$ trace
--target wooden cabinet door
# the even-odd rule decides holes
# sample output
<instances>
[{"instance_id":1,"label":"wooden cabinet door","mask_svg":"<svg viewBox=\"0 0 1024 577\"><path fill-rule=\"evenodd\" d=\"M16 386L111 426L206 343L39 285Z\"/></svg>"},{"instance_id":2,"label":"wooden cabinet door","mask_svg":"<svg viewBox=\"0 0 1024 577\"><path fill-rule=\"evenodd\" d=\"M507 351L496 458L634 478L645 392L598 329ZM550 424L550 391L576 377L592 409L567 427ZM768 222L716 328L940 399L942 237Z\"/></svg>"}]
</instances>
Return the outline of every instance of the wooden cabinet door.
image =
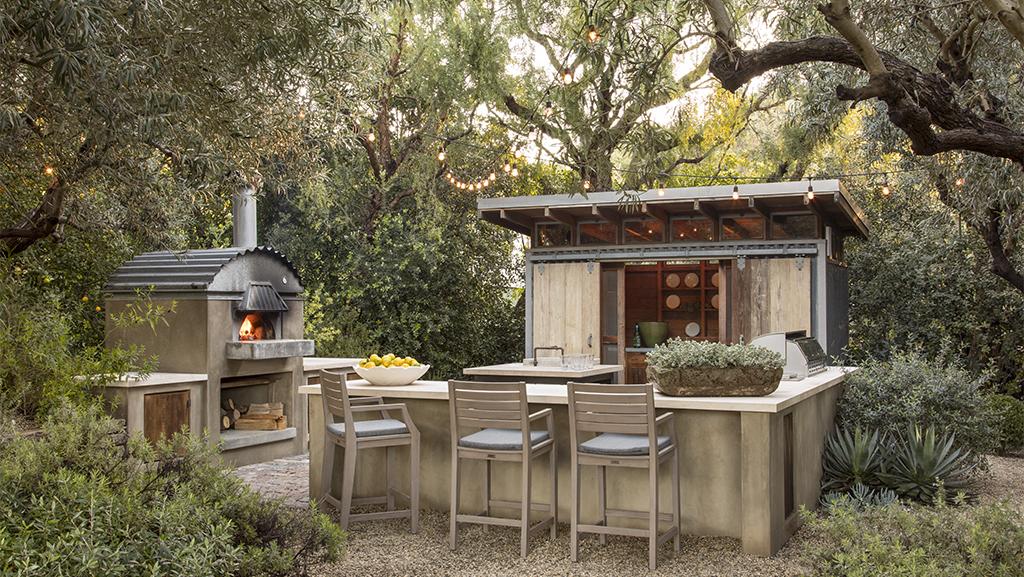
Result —
<instances>
[{"instance_id":1,"label":"wooden cabinet door","mask_svg":"<svg viewBox=\"0 0 1024 577\"><path fill-rule=\"evenodd\" d=\"M640 353L630 352L625 354L626 360L626 384L644 384L648 382L646 371L647 366L646 357L646 353Z\"/></svg>"},{"instance_id":2,"label":"wooden cabinet door","mask_svg":"<svg viewBox=\"0 0 1024 577\"><path fill-rule=\"evenodd\" d=\"M594 263L542 263L533 265L532 300L533 346L562 346L567 354L581 354L600 355L601 285L600 265Z\"/></svg>"},{"instance_id":3,"label":"wooden cabinet door","mask_svg":"<svg viewBox=\"0 0 1024 577\"><path fill-rule=\"evenodd\" d=\"M184 390L162 393L153 393L144 395L144 437L151 442L155 442L162 437L169 438L187 426L191 427L190 418L190 390Z\"/></svg>"}]
</instances>

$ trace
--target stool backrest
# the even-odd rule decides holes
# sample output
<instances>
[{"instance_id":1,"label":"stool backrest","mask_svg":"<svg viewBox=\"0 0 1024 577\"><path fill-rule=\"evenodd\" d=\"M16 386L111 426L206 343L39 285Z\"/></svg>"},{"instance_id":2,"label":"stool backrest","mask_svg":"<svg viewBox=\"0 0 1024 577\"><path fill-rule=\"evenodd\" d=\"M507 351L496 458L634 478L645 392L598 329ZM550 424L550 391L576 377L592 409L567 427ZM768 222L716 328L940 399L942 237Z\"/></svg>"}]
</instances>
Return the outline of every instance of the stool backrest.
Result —
<instances>
[{"instance_id":1,"label":"stool backrest","mask_svg":"<svg viewBox=\"0 0 1024 577\"><path fill-rule=\"evenodd\" d=\"M529 411L525 382L494 382L449 380L450 425L454 447L457 443L459 427L514 429L523 431L524 447L529 447Z\"/></svg>"},{"instance_id":2,"label":"stool backrest","mask_svg":"<svg viewBox=\"0 0 1024 577\"><path fill-rule=\"evenodd\" d=\"M347 389L347 376L344 372L337 373L324 370L319 371L325 424L335 423L334 417L340 417L344 423L352 423L352 417L350 401Z\"/></svg>"},{"instance_id":3,"label":"stool backrest","mask_svg":"<svg viewBox=\"0 0 1024 577\"><path fill-rule=\"evenodd\" d=\"M654 399L652 384L602 384L569 382L567 386L568 392L570 436L573 447L577 446L577 432L640 434L648 436L651 444L652 453L656 443Z\"/></svg>"}]
</instances>

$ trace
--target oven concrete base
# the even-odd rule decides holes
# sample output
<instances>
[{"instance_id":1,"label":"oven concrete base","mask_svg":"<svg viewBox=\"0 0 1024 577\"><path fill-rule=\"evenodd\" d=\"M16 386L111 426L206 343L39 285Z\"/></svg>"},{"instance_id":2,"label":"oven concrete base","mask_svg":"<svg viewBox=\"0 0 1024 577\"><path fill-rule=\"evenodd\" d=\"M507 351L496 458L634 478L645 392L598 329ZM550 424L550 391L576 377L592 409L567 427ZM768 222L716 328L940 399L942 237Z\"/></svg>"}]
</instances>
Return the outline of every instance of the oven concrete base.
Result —
<instances>
[{"instance_id":1,"label":"oven concrete base","mask_svg":"<svg viewBox=\"0 0 1024 577\"><path fill-rule=\"evenodd\" d=\"M694 535L726 536L741 539L745 553L770 556L779 550L800 524L799 507L816 508L820 493L821 461L825 437L832 427L836 402L842 390L841 376L834 385L795 397L796 401L775 412L728 409L728 404L708 398L707 409L675 409L675 432L680 452L683 533ZM448 401L443 399L409 398L406 393L376 388L387 402L405 402L421 434L421 504L431 509L448 512L450 496L450 442ZM531 403L530 412L549 407L554 410L556 449L558 453L559 521L569 522L570 478L568 415L565 403ZM644 472L622 469L608 471L608 507L647 510L646 478ZM304 387L309 396L310 454L310 496L314 499L320 495L324 420L318 388ZM383 450L367 450L358 456L356 496L371 496L380 492L383 468ZM467 462L462 511L473 513L483 510L483 464ZM517 500L520 480L516 464L497 463L493 464L493 498ZM584 467L581 477L581 518L597 519L597 480L595 468ZM538 502L547 502L549 472L545 461L536 462L533 495ZM394 450L393 462L401 488L407 487L409 450L403 448ZM670 508L669 471L665 469L660 476L662 511ZM341 450L337 451L334 471L342 471ZM340 493L341 477L333 478L333 492ZM516 511L499 511L495 513L515 517ZM686 403L699 407L701 398Z\"/></svg>"}]
</instances>

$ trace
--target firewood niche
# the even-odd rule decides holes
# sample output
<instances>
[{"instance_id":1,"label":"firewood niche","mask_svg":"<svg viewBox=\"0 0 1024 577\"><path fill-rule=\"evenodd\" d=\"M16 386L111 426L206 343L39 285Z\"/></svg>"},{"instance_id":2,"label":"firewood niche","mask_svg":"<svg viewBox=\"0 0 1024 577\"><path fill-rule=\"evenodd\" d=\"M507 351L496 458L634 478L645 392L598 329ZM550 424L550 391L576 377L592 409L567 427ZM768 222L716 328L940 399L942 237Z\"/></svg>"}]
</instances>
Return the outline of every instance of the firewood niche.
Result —
<instances>
[{"instance_id":1,"label":"firewood niche","mask_svg":"<svg viewBox=\"0 0 1024 577\"><path fill-rule=\"evenodd\" d=\"M242 431L281 430L287 428L287 418L284 413L284 404L280 402L252 403L247 405L236 404L232 398L226 397L222 404L221 430L233 429Z\"/></svg>"}]
</instances>

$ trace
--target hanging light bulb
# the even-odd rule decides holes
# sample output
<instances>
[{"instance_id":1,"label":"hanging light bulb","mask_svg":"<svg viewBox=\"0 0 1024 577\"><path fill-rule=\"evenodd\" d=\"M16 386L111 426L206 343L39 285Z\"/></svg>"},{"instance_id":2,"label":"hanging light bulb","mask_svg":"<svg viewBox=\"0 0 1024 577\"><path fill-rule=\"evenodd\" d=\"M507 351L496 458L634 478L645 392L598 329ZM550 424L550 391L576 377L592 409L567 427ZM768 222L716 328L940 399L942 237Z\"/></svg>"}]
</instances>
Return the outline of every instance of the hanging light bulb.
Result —
<instances>
[{"instance_id":1,"label":"hanging light bulb","mask_svg":"<svg viewBox=\"0 0 1024 577\"><path fill-rule=\"evenodd\" d=\"M806 195L808 200L813 200L815 195L810 179L808 181L808 186Z\"/></svg>"},{"instance_id":2,"label":"hanging light bulb","mask_svg":"<svg viewBox=\"0 0 1024 577\"><path fill-rule=\"evenodd\" d=\"M883 182L883 184L881 188L881 192L882 196L887 197L891 195L891 189L887 179Z\"/></svg>"},{"instance_id":3,"label":"hanging light bulb","mask_svg":"<svg viewBox=\"0 0 1024 577\"><path fill-rule=\"evenodd\" d=\"M366 139L370 142L374 142L375 140L375 133L371 131L367 134Z\"/></svg>"},{"instance_id":4,"label":"hanging light bulb","mask_svg":"<svg viewBox=\"0 0 1024 577\"><path fill-rule=\"evenodd\" d=\"M734 184L732 195L733 200L738 200L740 196L739 191L738 184Z\"/></svg>"},{"instance_id":5,"label":"hanging light bulb","mask_svg":"<svg viewBox=\"0 0 1024 577\"><path fill-rule=\"evenodd\" d=\"M440 149L437 155L437 160L443 162L446 158L446 154L444 148Z\"/></svg>"},{"instance_id":6,"label":"hanging light bulb","mask_svg":"<svg viewBox=\"0 0 1024 577\"><path fill-rule=\"evenodd\" d=\"M495 172L491 172L489 175L488 179L492 182L495 182L497 177L496 173Z\"/></svg>"},{"instance_id":7,"label":"hanging light bulb","mask_svg":"<svg viewBox=\"0 0 1024 577\"><path fill-rule=\"evenodd\" d=\"M564 85L570 85L574 80L574 76L572 70L567 68L563 70L561 78Z\"/></svg>"},{"instance_id":8,"label":"hanging light bulb","mask_svg":"<svg viewBox=\"0 0 1024 577\"><path fill-rule=\"evenodd\" d=\"M511 171L510 173L512 177L518 177L519 175L519 171L517 167L516 166L512 166Z\"/></svg>"},{"instance_id":9,"label":"hanging light bulb","mask_svg":"<svg viewBox=\"0 0 1024 577\"><path fill-rule=\"evenodd\" d=\"M53 175L55 171L53 167L51 166L45 166L44 168L44 172L47 176L51 176Z\"/></svg>"},{"instance_id":10,"label":"hanging light bulb","mask_svg":"<svg viewBox=\"0 0 1024 577\"><path fill-rule=\"evenodd\" d=\"M600 39L600 34L595 25L591 25L588 30L587 34L587 38L590 43L594 43Z\"/></svg>"},{"instance_id":11,"label":"hanging light bulb","mask_svg":"<svg viewBox=\"0 0 1024 577\"><path fill-rule=\"evenodd\" d=\"M554 111L552 102L549 100L547 100L543 111L544 117L551 117Z\"/></svg>"},{"instance_id":12,"label":"hanging light bulb","mask_svg":"<svg viewBox=\"0 0 1024 577\"><path fill-rule=\"evenodd\" d=\"M958 177L955 182L956 186L959 187L963 187L965 183L965 179L962 177Z\"/></svg>"},{"instance_id":13,"label":"hanging light bulb","mask_svg":"<svg viewBox=\"0 0 1024 577\"><path fill-rule=\"evenodd\" d=\"M512 169L512 166L510 162L506 160L502 168L505 173L509 173Z\"/></svg>"},{"instance_id":14,"label":"hanging light bulb","mask_svg":"<svg viewBox=\"0 0 1024 577\"><path fill-rule=\"evenodd\" d=\"M584 190L590 190L591 186L589 179L584 179L582 183L582 186Z\"/></svg>"}]
</instances>

